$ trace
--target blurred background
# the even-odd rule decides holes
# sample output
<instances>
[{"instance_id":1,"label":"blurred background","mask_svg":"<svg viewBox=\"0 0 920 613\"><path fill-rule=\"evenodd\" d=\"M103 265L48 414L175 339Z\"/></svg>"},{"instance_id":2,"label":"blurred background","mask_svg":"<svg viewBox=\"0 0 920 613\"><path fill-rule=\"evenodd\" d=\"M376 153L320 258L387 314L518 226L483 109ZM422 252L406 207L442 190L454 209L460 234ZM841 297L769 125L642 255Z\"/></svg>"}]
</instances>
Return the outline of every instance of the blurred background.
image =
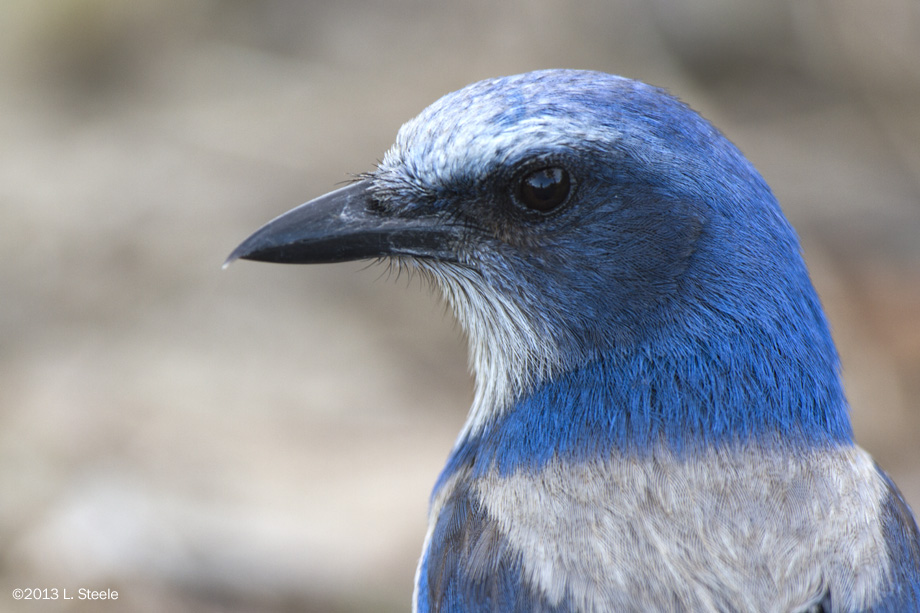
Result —
<instances>
[{"instance_id":1,"label":"blurred background","mask_svg":"<svg viewBox=\"0 0 920 613\"><path fill-rule=\"evenodd\" d=\"M5 0L0 6L0 600L0 611L407 611L415 565L424 538L428 493L465 416L472 390L462 335L437 297L417 280L388 278L383 268L358 264L294 268L240 262L222 272L225 255L264 221L374 166L404 122L442 94L482 78L548 67L588 68L618 73L670 89L718 125L764 173L802 237L805 253L838 339L858 439L892 475L916 510L920 508L920 5L914 0L727 0L436 2L417 0L133 0ZM13 587L117 589L118 602L14 602Z\"/></svg>"}]
</instances>

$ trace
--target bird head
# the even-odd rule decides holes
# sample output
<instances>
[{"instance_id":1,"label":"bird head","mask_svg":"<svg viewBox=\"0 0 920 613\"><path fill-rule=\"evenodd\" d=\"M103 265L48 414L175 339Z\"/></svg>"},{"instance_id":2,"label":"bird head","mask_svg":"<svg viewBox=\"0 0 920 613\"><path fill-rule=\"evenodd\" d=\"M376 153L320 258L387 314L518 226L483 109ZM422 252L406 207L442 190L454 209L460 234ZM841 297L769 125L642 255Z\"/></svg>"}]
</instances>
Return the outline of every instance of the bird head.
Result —
<instances>
[{"instance_id":1,"label":"bird head","mask_svg":"<svg viewBox=\"0 0 920 613\"><path fill-rule=\"evenodd\" d=\"M684 377L681 389L710 385L721 376L744 377L749 396L756 397L763 385L773 385L778 395L795 395L807 382L780 383L788 370L837 381L835 351L794 235L767 184L736 147L693 110L661 90L629 79L594 72L549 70L478 82L441 98L403 126L377 169L350 185L298 207L267 224L238 247L229 258L292 263L319 263L382 257L417 268L432 278L449 301L469 338L478 391L466 434L472 435L513 406L563 376L597 365L656 364L672 379ZM727 413L719 428L747 427L744 415ZM619 383L641 387L642 365L634 381ZM652 402L662 402L663 390L651 391ZM730 410L758 412L754 406Z\"/></svg>"}]
</instances>

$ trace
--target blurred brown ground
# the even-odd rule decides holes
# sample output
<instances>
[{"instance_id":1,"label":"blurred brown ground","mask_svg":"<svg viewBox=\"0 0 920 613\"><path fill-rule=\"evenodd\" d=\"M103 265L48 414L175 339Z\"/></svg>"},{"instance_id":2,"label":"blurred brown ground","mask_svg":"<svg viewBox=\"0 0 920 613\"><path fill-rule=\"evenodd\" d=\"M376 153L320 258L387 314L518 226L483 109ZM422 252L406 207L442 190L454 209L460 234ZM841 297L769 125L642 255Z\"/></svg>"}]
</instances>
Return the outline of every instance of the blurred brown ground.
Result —
<instances>
[{"instance_id":1,"label":"blurred brown ground","mask_svg":"<svg viewBox=\"0 0 920 613\"><path fill-rule=\"evenodd\" d=\"M414 280L388 280L379 266L285 267L241 263L221 272L223 257L261 222L374 166L403 122L444 93L484 77L548 67L593 68L637 78L668 88L706 115L743 149L770 182L798 231L837 338L859 440L894 477L915 509L920 509L920 67L920 12L915 0L736 2L726 0L582 2L488 2L228 0L4 0L0 13L0 611L395 611L408 609L415 563L424 536L427 495L464 417L471 393L463 340L438 299ZM13 601L13 587L116 589L118 603Z\"/></svg>"}]
</instances>

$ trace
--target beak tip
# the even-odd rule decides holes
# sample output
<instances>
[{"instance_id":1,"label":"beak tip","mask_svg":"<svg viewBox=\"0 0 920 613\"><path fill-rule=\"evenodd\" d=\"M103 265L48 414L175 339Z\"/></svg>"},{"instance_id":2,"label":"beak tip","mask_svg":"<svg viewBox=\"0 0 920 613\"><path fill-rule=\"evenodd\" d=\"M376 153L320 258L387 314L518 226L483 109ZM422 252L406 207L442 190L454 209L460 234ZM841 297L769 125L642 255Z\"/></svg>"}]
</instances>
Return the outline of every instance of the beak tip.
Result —
<instances>
[{"instance_id":1,"label":"beak tip","mask_svg":"<svg viewBox=\"0 0 920 613\"><path fill-rule=\"evenodd\" d=\"M234 249L226 259L222 265L222 270L226 270L233 263L240 259L245 259L252 252L247 246L250 241L246 240Z\"/></svg>"}]
</instances>

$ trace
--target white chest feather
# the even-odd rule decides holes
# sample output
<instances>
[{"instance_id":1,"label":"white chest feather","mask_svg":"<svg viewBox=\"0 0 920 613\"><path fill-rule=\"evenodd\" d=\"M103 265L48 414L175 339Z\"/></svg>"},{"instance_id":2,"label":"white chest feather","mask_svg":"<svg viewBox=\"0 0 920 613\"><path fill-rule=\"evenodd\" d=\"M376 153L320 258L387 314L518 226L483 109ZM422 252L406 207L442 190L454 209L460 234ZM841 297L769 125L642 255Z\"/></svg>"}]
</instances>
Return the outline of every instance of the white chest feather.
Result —
<instances>
[{"instance_id":1,"label":"white chest feather","mask_svg":"<svg viewBox=\"0 0 920 613\"><path fill-rule=\"evenodd\" d=\"M834 606L853 607L872 602L887 571L886 550L877 515L886 490L869 456L856 446L830 451L804 453L794 457L757 451L714 452L689 462L665 454L649 460L618 458L577 465L552 462L538 475L490 476L474 481L472 487L513 548L522 553L524 578L552 603L567 601L584 611L756 611L784 613L796 610L830 589L837 599Z\"/></svg>"}]
</instances>

